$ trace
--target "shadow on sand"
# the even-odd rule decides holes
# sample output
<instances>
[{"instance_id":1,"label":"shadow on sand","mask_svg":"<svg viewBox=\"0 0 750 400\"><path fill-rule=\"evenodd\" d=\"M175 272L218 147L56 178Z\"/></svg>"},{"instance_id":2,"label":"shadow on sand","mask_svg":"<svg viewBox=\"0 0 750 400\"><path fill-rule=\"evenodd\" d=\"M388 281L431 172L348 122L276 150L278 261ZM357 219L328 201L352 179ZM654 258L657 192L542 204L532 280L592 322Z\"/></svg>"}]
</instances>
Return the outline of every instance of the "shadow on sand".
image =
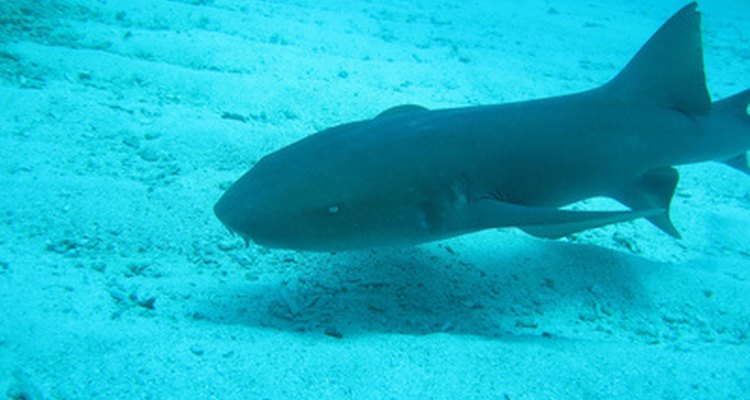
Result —
<instances>
[{"instance_id":1,"label":"shadow on sand","mask_svg":"<svg viewBox=\"0 0 750 400\"><path fill-rule=\"evenodd\" d=\"M632 255L594 246L566 242L530 241L517 248L474 254L468 249L461 255L444 245L397 250L333 255L308 255L296 265L290 279L264 279L236 287L234 291L217 293L212 303L204 303L199 311L207 320L222 324L238 324L306 334L325 334L335 337L348 337L370 333L422 335L442 332L495 338L573 336L570 326L591 325L588 329L605 329L618 318L650 307L649 300L643 296L639 276L660 265Z\"/></svg>"}]
</instances>

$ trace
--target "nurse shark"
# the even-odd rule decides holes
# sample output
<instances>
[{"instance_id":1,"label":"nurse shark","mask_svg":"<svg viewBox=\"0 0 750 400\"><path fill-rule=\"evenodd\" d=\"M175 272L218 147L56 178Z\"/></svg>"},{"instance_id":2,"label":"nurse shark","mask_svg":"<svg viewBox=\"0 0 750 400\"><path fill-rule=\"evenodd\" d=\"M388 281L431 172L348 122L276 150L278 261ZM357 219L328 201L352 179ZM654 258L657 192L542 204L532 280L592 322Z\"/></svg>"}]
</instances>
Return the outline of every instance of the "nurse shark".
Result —
<instances>
[{"instance_id":1,"label":"nurse shark","mask_svg":"<svg viewBox=\"0 0 750 400\"><path fill-rule=\"evenodd\" d=\"M537 237L557 238L588 229L644 217L668 235L680 237L669 216L670 203L679 178L675 165L714 160L723 162L747 174L750 143L749 90L712 103L705 82L698 4L692 2L673 15L647 42L617 76L604 85L579 93L515 103L435 110L413 105L396 106L371 119L344 124L320 131L262 158L226 190L213 209L221 223L247 240L269 247L314 251L337 251L418 244L491 228L516 227ZM560 208L594 196L614 198L629 209L622 211L578 211Z\"/></svg>"}]
</instances>

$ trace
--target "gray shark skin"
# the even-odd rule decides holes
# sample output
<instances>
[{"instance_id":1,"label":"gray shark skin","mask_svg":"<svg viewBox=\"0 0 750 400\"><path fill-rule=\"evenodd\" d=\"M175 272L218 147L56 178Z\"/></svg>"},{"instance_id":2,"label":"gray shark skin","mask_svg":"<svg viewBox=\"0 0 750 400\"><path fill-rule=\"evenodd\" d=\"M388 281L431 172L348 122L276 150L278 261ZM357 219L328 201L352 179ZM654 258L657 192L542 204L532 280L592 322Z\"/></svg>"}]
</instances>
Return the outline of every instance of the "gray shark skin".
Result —
<instances>
[{"instance_id":1,"label":"gray shark skin","mask_svg":"<svg viewBox=\"0 0 750 400\"><path fill-rule=\"evenodd\" d=\"M314 251L336 251L417 244L491 228L515 226L536 237L557 238L579 231L643 217L671 236L680 237L669 217L669 206L679 177L674 165L717 160L748 174L747 151L750 147L750 89L712 104L706 89L697 3L690 3L668 20L614 79L598 88L575 94L516 103L438 110L409 105L392 108L371 119L340 125L318 132L262 158L227 190L213 208L217 217L232 231L263 246ZM614 198L630 209L623 211L571 211L558 208L596 195Z\"/></svg>"}]
</instances>

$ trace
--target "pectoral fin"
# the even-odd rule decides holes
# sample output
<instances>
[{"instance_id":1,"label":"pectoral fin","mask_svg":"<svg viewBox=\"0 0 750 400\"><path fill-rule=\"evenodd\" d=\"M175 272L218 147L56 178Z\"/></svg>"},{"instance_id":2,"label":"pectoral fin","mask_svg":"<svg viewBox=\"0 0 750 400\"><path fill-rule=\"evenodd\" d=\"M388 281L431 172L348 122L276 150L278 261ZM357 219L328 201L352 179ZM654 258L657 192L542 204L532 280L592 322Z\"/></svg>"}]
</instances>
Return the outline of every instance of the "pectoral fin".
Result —
<instances>
[{"instance_id":1,"label":"pectoral fin","mask_svg":"<svg viewBox=\"0 0 750 400\"><path fill-rule=\"evenodd\" d=\"M559 238L583 231L608 225L632 220L643 217L649 217L661 213L662 210L652 210L613 212L583 211L575 211L557 210L559 214L555 217L560 221L568 220L564 222L551 222L539 225L519 226L519 228L528 234L537 237L555 239Z\"/></svg>"},{"instance_id":2,"label":"pectoral fin","mask_svg":"<svg viewBox=\"0 0 750 400\"><path fill-rule=\"evenodd\" d=\"M655 209L632 211L584 211L564 210L553 208L530 207L491 200L484 200L468 204L460 215L453 223L460 225L458 229L474 230L498 227L518 227L527 233L537 237L552 238L558 238L582 231L616 223L623 222L643 217L649 217L663 213L663 209Z\"/></svg>"}]
</instances>

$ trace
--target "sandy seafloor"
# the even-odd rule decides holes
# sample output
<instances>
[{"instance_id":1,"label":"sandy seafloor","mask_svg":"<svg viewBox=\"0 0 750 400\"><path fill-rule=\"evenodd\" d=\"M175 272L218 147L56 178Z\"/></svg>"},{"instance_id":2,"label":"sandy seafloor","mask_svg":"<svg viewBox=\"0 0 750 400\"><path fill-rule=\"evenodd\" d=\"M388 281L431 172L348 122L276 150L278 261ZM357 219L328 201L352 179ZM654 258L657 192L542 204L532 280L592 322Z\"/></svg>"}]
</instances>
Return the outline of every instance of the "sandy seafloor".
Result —
<instances>
[{"instance_id":1,"label":"sandy seafloor","mask_svg":"<svg viewBox=\"0 0 750 400\"><path fill-rule=\"evenodd\" d=\"M0 11L0 394L12 399L205 399L351 398L356 399L748 399L750 387L750 177L713 162L683 167L671 214L684 239L676 241L641 220L596 230L558 241L539 240L514 229L494 230L412 248L333 254L318 254L263 249L230 236L210 210L223 189L263 155L330 125L371 117L396 104L415 103L434 108L515 101L587 89L607 81L684 1L439 1L415 0L327 1L3 0ZM717 99L750 87L750 2L743 0L703 1L706 73L711 94ZM612 202L595 200L581 207L610 207Z\"/></svg>"}]
</instances>

